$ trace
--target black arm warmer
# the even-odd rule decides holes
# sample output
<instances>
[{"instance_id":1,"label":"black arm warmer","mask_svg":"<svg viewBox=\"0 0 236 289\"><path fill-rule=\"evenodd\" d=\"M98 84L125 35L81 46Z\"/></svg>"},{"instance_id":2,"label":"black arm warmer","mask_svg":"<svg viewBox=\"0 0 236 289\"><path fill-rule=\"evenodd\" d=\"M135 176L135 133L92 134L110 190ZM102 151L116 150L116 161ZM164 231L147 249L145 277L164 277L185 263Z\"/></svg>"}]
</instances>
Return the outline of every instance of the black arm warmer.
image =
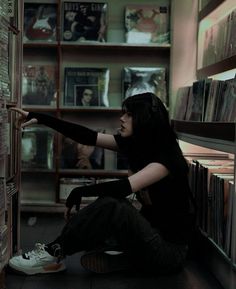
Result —
<instances>
[{"instance_id":1,"label":"black arm warmer","mask_svg":"<svg viewBox=\"0 0 236 289\"><path fill-rule=\"evenodd\" d=\"M31 120L29 119L35 118L37 119L39 124L43 124L63 134L63 135L72 139L75 141L85 145L89 145L96 146L97 134L99 134L95 131L85 127L78 124L77 124L59 119L56 118L46 114L33 112L29 112L28 117L27 115L26 121Z\"/></svg>"},{"instance_id":2,"label":"black arm warmer","mask_svg":"<svg viewBox=\"0 0 236 289\"><path fill-rule=\"evenodd\" d=\"M74 206L75 204L78 208L81 201L81 197L86 196L86 197L91 196L111 196L115 198L124 198L129 195L132 194L132 189L129 182L128 178L124 178L116 181L111 181L97 184L74 188L71 192L66 201L66 206L70 208Z\"/></svg>"}]
</instances>

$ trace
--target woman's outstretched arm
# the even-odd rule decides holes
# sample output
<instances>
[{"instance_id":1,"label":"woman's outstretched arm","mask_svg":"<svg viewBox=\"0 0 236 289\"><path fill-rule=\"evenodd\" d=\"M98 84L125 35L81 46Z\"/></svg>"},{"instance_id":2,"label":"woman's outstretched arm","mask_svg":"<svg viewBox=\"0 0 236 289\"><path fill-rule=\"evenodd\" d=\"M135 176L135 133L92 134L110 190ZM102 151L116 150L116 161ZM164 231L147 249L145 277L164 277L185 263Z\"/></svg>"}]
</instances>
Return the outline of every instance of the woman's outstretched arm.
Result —
<instances>
[{"instance_id":1,"label":"woman's outstretched arm","mask_svg":"<svg viewBox=\"0 0 236 289\"><path fill-rule=\"evenodd\" d=\"M76 123L71 122L56 118L50 115L41 113L33 112L28 112L19 108L12 108L9 110L19 113L20 115L17 126L22 128L33 124L42 124L47 126L61 133L65 136L70 138L77 142L85 145L98 146L109 149L117 150L117 145L113 135L106 134L102 133L99 133L96 131Z\"/></svg>"}]
</instances>

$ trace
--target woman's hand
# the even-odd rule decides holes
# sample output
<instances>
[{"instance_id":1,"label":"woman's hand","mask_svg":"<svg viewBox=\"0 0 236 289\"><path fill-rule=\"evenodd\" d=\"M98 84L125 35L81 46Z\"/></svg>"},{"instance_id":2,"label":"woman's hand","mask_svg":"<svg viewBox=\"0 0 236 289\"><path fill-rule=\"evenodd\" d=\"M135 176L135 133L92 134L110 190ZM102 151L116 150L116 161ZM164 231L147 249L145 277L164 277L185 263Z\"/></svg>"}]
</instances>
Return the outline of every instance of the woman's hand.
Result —
<instances>
[{"instance_id":1,"label":"woman's hand","mask_svg":"<svg viewBox=\"0 0 236 289\"><path fill-rule=\"evenodd\" d=\"M82 187L75 187L70 193L66 200L66 207L64 213L64 217L67 222L69 221L69 220L72 216L72 210L74 206L77 212L79 211L82 197L81 192L81 188L84 188Z\"/></svg>"},{"instance_id":2,"label":"woman's hand","mask_svg":"<svg viewBox=\"0 0 236 289\"><path fill-rule=\"evenodd\" d=\"M73 207L66 207L64 211L64 218L67 223L75 213L79 211L79 206L76 206L76 208L74 211Z\"/></svg>"},{"instance_id":3,"label":"woman's hand","mask_svg":"<svg viewBox=\"0 0 236 289\"><path fill-rule=\"evenodd\" d=\"M27 121L26 120L29 113L29 112L23 110L19 108L13 107L8 110L14 111L20 114L20 116L18 119L17 117L16 126L17 129L26 127L27 126L34 124L37 124L38 122L36 118L33 118Z\"/></svg>"},{"instance_id":4,"label":"woman's hand","mask_svg":"<svg viewBox=\"0 0 236 289\"><path fill-rule=\"evenodd\" d=\"M67 223L71 217L71 209L73 208L70 208L66 207L64 213L64 218L66 221Z\"/></svg>"}]
</instances>

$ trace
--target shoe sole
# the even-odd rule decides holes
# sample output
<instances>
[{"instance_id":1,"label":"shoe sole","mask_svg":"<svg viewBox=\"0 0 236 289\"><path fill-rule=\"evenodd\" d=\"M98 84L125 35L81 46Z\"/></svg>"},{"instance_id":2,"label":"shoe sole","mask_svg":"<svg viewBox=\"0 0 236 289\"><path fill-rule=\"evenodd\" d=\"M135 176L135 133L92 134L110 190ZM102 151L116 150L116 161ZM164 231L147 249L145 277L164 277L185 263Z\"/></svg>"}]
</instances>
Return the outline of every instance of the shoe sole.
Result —
<instances>
[{"instance_id":1,"label":"shoe sole","mask_svg":"<svg viewBox=\"0 0 236 289\"><path fill-rule=\"evenodd\" d=\"M128 263L126 259L123 254L116 255L112 255L102 252L89 252L82 255L80 260L81 264L85 269L95 273L103 274L117 271L121 271L127 269L128 269Z\"/></svg>"},{"instance_id":2,"label":"shoe sole","mask_svg":"<svg viewBox=\"0 0 236 289\"><path fill-rule=\"evenodd\" d=\"M18 268L20 267L14 264L9 262L9 267L15 271L16 272L22 274L28 275L43 274L56 273L61 272L66 270L66 268L64 264L62 263L56 264L51 264L47 266L42 266L34 268L27 269L25 268Z\"/></svg>"}]
</instances>

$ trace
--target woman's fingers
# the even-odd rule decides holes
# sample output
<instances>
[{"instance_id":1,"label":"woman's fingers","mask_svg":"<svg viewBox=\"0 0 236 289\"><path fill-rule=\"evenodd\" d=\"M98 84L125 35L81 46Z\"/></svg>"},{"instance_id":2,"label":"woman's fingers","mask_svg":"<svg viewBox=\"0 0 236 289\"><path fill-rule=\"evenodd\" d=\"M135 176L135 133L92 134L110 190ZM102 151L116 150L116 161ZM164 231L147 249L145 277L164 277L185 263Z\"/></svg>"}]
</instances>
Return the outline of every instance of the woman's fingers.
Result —
<instances>
[{"instance_id":1,"label":"woman's fingers","mask_svg":"<svg viewBox=\"0 0 236 289\"><path fill-rule=\"evenodd\" d=\"M64 218L66 221L67 222L68 222L71 216L71 208L66 207L65 211L64 212Z\"/></svg>"},{"instance_id":2,"label":"woman's fingers","mask_svg":"<svg viewBox=\"0 0 236 289\"><path fill-rule=\"evenodd\" d=\"M16 128L18 129L23 128L30 125L35 124L38 122L36 118L33 118L28 121L25 121L29 113L29 112L26 111L20 108L14 107L8 109L11 111L12 111L16 112L20 114L19 118L17 118L16 123Z\"/></svg>"},{"instance_id":3,"label":"woman's fingers","mask_svg":"<svg viewBox=\"0 0 236 289\"><path fill-rule=\"evenodd\" d=\"M29 112L25 111L22 109L16 107L12 107L10 108L9 109L9 110L14 111L22 115L22 117L26 117L25 118L28 116Z\"/></svg>"},{"instance_id":4,"label":"woman's fingers","mask_svg":"<svg viewBox=\"0 0 236 289\"><path fill-rule=\"evenodd\" d=\"M35 124L37 124L37 119L33 118L29 120L30 121L24 122L22 123L21 126L23 128L30 125Z\"/></svg>"},{"instance_id":5,"label":"woman's fingers","mask_svg":"<svg viewBox=\"0 0 236 289\"><path fill-rule=\"evenodd\" d=\"M20 129L22 125L22 124L25 120L25 118L20 117L16 119L15 123L16 129Z\"/></svg>"}]
</instances>

